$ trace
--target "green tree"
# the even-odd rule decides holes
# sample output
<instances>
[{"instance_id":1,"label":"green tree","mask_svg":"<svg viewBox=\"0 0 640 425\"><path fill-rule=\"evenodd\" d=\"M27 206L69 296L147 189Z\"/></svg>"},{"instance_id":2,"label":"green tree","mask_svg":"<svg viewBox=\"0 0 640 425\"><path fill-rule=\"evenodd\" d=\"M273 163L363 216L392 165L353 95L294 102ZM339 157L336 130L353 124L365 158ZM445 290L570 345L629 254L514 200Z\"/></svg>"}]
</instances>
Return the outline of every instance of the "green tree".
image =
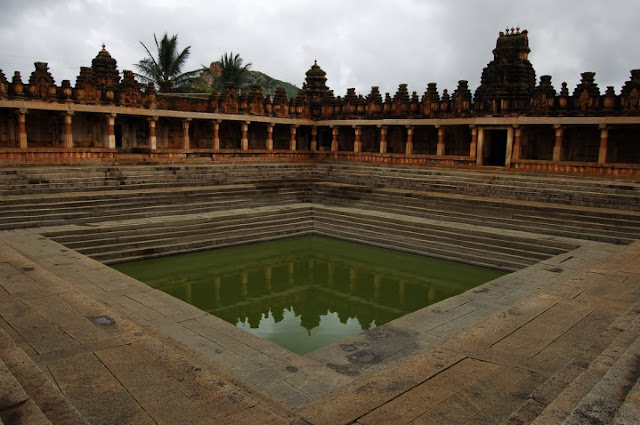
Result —
<instances>
[{"instance_id":1,"label":"green tree","mask_svg":"<svg viewBox=\"0 0 640 425\"><path fill-rule=\"evenodd\" d=\"M204 70L208 72L213 78L213 82L212 87L220 92L224 87L226 82L233 82L237 88L241 88L241 86L247 77L252 64L250 63L243 65L243 60L239 54L233 54L233 52L223 54L218 63L219 64L214 75L214 73L211 68L204 67Z\"/></svg>"},{"instance_id":2,"label":"green tree","mask_svg":"<svg viewBox=\"0 0 640 425\"><path fill-rule=\"evenodd\" d=\"M153 82L158 88L160 92L167 93L177 90L184 89L188 89L191 83L200 71L198 70L182 72L185 63L190 54L190 46L188 46L179 53L178 48L177 34L170 37L165 33L159 43L154 32L154 39L157 51L157 56L155 57L144 43L140 42L146 51L148 56L141 60L135 65L139 72L136 76L144 83Z\"/></svg>"}]
</instances>

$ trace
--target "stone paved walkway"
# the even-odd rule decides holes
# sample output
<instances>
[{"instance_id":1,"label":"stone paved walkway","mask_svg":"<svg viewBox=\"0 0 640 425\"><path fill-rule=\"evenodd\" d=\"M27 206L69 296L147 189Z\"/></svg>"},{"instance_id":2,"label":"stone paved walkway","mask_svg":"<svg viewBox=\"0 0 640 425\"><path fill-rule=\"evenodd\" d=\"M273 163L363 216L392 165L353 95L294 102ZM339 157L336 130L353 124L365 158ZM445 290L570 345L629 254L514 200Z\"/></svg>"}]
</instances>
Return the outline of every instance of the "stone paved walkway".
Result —
<instances>
[{"instance_id":1,"label":"stone paved walkway","mask_svg":"<svg viewBox=\"0 0 640 425\"><path fill-rule=\"evenodd\" d=\"M111 424L233 423L238 424L302 423L316 424L499 423L581 423L599 413L606 422L637 423L640 320L640 241L626 247L590 243L383 326L301 357L255 337L43 237L37 229L0 233L0 417L4 423Z\"/></svg>"}]
</instances>

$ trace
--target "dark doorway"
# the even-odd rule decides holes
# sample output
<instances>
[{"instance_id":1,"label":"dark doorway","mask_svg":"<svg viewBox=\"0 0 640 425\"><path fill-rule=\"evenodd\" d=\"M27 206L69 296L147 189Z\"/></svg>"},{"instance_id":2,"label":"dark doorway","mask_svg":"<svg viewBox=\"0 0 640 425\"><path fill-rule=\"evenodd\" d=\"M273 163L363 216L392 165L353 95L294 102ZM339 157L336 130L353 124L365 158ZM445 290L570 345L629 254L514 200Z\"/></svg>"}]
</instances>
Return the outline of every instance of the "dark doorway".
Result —
<instances>
[{"instance_id":1,"label":"dark doorway","mask_svg":"<svg viewBox=\"0 0 640 425\"><path fill-rule=\"evenodd\" d=\"M483 153L483 164L489 166L505 166L507 138L507 130L487 130L485 134L485 139Z\"/></svg>"},{"instance_id":2,"label":"dark doorway","mask_svg":"<svg viewBox=\"0 0 640 425\"><path fill-rule=\"evenodd\" d=\"M122 125L117 123L114 127L115 144L116 148L122 148L122 138L123 140L122 133Z\"/></svg>"}]
</instances>

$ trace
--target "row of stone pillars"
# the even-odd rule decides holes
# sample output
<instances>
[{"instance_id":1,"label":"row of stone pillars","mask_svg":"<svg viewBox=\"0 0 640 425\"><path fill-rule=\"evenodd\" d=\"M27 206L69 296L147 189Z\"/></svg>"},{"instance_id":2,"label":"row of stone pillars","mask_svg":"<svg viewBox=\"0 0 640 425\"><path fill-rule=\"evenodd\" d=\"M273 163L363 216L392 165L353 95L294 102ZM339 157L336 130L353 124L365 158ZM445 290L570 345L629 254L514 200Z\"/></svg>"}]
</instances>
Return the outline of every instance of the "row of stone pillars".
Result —
<instances>
[{"instance_id":1,"label":"row of stone pillars","mask_svg":"<svg viewBox=\"0 0 640 425\"><path fill-rule=\"evenodd\" d=\"M190 144L189 131L191 119L184 119L182 122L182 147L185 151L190 149ZM155 132L155 128L158 117L148 118L149 126L149 145L151 150L157 149L157 140ZM219 135L221 120L213 120L213 131L212 146L214 151L220 150L220 139ZM248 134L250 121L244 121L242 125L241 150L245 151L249 151L249 143ZM290 131L291 133L289 150L296 151L297 131L298 125L292 125ZM274 123L268 123L267 142L267 150L273 150L273 135ZM315 126L312 131L314 141L317 135L317 128ZM112 130L113 123L109 121L110 131ZM313 149L313 143L312 141L312 151Z\"/></svg>"},{"instance_id":2,"label":"row of stone pillars","mask_svg":"<svg viewBox=\"0 0 640 425\"><path fill-rule=\"evenodd\" d=\"M471 140L469 156L476 161L476 165L483 165L483 156L484 134L487 129L505 129L505 126L481 127L470 125L471 133ZM521 145L521 127L516 125L506 127L507 133L507 143L505 155L505 166L509 166L512 159L516 160L520 159ZM28 148L26 128L27 109L18 109L18 142L19 148L24 149ZM608 129L606 124L600 124L600 141L598 163L603 164L607 162ZM555 142L553 152L553 161L560 161L562 157L563 139L563 133L564 129L562 125L554 125L555 131ZM64 147L69 149L73 148L73 140L72 125L73 111L67 111L64 116L65 127L64 142ZM107 114L108 129L107 148L114 149L116 145L115 134L115 124L116 114ZM155 129L159 117L149 117L148 121L149 131L149 146L151 150L157 149L157 139ZM445 156L445 126L436 125L438 134L437 151L437 156ZM187 118L182 121L183 136L183 150L190 150L189 131L191 119ZM249 151L249 143L248 134L250 121L243 121L242 128L241 150ZM222 120L213 120L213 138L212 143L214 151L220 150L219 128ZM406 155L413 155L413 136L414 126L408 125L405 151ZM354 153L360 153L362 148L361 136L362 126L353 125L355 132ZM387 126L379 126L380 132L380 153L387 153ZM338 152L338 144L339 126L332 126L332 133L331 152ZM267 123L267 150L273 150L273 132L275 123ZM291 125L290 151L296 151L296 138L298 125ZM317 126L312 126L311 151L317 151Z\"/></svg>"}]
</instances>

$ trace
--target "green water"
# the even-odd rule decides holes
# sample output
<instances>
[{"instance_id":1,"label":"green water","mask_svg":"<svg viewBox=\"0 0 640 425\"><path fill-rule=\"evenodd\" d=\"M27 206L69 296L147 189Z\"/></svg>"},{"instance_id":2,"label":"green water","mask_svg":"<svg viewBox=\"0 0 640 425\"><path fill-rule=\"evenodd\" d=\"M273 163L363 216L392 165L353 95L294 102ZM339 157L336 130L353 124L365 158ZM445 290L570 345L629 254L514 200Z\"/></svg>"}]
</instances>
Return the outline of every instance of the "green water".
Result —
<instances>
[{"instance_id":1,"label":"green water","mask_svg":"<svg viewBox=\"0 0 640 425\"><path fill-rule=\"evenodd\" d=\"M309 236L133 262L113 266L118 270L246 330L295 352L303 354L362 331L380 325L505 274L501 271L316 236Z\"/></svg>"}]
</instances>

